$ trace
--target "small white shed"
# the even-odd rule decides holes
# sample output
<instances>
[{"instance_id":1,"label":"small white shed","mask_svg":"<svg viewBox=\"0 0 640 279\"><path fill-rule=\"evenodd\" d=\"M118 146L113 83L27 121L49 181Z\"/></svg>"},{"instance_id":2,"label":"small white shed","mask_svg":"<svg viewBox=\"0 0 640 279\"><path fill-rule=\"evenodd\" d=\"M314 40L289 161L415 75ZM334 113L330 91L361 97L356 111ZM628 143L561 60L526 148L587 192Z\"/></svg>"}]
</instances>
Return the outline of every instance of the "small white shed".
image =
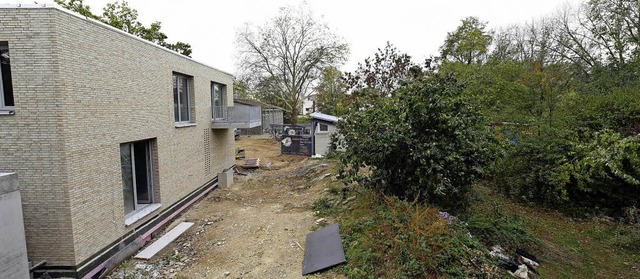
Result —
<instances>
[{"instance_id":1,"label":"small white shed","mask_svg":"<svg viewBox=\"0 0 640 279\"><path fill-rule=\"evenodd\" d=\"M310 114L311 118L311 129L312 133L313 149L312 154L321 155L325 155L328 153L331 141L332 134L336 133L337 129L336 125L339 119L338 117L331 115L315 112Z\"/></svg>"}]
</instances>

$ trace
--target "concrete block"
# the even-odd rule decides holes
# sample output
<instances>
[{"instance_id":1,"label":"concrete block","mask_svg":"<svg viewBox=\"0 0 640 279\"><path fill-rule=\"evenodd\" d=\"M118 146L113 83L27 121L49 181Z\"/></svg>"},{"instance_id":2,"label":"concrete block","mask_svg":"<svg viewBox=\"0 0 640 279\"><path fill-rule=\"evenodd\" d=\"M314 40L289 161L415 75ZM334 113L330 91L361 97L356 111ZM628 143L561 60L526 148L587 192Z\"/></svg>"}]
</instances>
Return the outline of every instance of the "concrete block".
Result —
<instances>
[{"instance_id":1,"label":"concrete block","mask_svg":"<svg viewBox=\"0 0 640 279\"><path fill-rule=\"evenodd\" d=\"M233 183L233 169L230 169L223 172L219 173L218 174L218 185L221 187L227 187L232 185Z\"/></svg>"}]
</instances>

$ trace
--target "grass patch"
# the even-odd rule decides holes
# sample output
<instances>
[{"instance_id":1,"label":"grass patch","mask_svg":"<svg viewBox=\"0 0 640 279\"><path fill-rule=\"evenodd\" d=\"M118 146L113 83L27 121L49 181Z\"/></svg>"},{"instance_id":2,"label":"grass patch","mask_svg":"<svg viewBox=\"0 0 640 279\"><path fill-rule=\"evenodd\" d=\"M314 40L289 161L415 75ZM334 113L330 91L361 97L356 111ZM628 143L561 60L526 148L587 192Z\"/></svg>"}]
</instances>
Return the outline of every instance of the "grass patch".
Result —
<instances>
[{"instance_id":1,"label":"grass patch","mask_svg":"<svg viewBox=\"0 0 640 279\"><path fill-rule=\"evenodd\" d=\"M497 204L504 209L505 213L511 215L520 220L524 225L532 233L533 241L519 244L525 246L529 243L532 251L543 262L537 270L541 273L541 278L636 278L640 267L640 228L618 222L587 218L573 218L557 211L531 204L514 203L484 186L477 186L476 189L479 194L482 206ZM501 239L498 235L495 239ZM508 225L506 231L510 230Z\"/></svg>"},{"instance_id":2,"label":"grass patch","mask_svg":"<svg viewBox=\"0 0 640 279\"><path fill-rule=\"evenodd\" d=\"M334 216L337 214L339 209L335 201L327 197L321 197L313 203L313 209L315 213L315 215L319 217Z\"/></svg>"},{"instance_id":3,"label":"grass patch","mask_svg":"<svg viewBox=\"0 0 640 279\"><path fill-rule=\"evenodd\" d=\"M469 229L473 236L478 238L486 247L491 247L495 245L499 245L508 251L513 252L518 248L529 250L533 249L537 246L536 239L522 218L517 215L506 212L503 206L497 202L481 204L477 202L464 217L467 221Z\"/></svg>"},{"instance_id":4,"label":"grass patch","mask_svg":"<svg viewBox=\"0 0 640 279\"><path fill-rule=\"evenodd\" d=\"M336 196L342 195L342 187L336 183L329 182L326 187L327 190L329 194Z\"/></svg>"},{"instance_id":5,"label":"grass patch","mask_svg":"<svg viewBox=\"0 0 640 279\"><path fill-rule=\"evenodd\" d=\"M357 193L357 199L345 205L339 202L341 193L327 185L328 194L314 203L314 209L322 216L334 216L340 224L347 263L336 270L351 278L467 278L471 277L496 278L507 276L487 254L487 247L498 244L510 252L517 248L523 248L537 256L543 262L538 269L541 278L636 278L640 267L640 227L621 223L607 218L587 219L576 219L559 212L535 205L515 203L481 185L476 186L477 197L472 207L464 214L459 216L462 222L449 225L446 219L438 217L439 209L420 204L407 202L366 190ZM473 237L469 238L469 231Z\"/></svg>"},{"instance_id":6,"label":"grass patch","mask_svg":"<svg viewBox=\"0 0 640 279\"><path fill-rule=\"evenodd\" d=\"M347 262L342 271L350 278L418 278L445 277L450 278L493 277L497 276L498 271L483 245L476 238L470 237L464 225L453 223L449 225L445 219L438 217L438 209L419 204L402 201L392 197L386 197L371 191L364 191L349 210L344 210L339 218Z\"/></svg>"}]
</instances>

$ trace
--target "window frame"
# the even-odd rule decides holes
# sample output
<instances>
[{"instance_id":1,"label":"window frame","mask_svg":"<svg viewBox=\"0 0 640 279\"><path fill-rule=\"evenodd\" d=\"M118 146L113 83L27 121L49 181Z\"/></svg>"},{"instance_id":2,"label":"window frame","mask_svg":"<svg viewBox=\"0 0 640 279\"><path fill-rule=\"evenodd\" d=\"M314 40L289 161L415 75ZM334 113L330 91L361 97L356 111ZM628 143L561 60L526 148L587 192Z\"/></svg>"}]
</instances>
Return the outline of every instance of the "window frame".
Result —
<instances>
[{"instance_id":1,"label":"window frame","mask_svg":"<svg viewBox=\"0 0 640 279\"><path fill-rule=\"evenodd\" d=\"M211 81L211 106L212 120L217 121L223 121L227 118L226 115L226 106L227 88L226 84ZM216 85L220 87L220 105L216 106L215 103L216 99L215 98L215 91L214 89ZM217 117L218 115L218 111L221 115L221 117Z\"/></svg>"},{"instance_id":2,"label":"window frame","mask_svg":"<svg viewBox=\"0 0 640 279\"><path fill-rule=\"evenodd\" d=\"M172 74L173 86L174 108L174 123L185 124L194 123L193 106L193 94L192 89L193 81L193 77L184 74L173 72ZM181 107L182 105L181 95L179 91L181 83L182 82L186 83L184 87L186 91L185 95L186 97L187 119L182 119L183 112Z\"/></svg>"},{"instance_id":3,"label":"window frame","mask_svg":"<svg viewBox=\"0 0 640 279\"><path fill-rule=\"evenodd\" d=\"M324 123L318 123L318 133L328 133L329 131L329 125ZM323 130L322 128L324 124L324 127L326 127L326 130Z\"/></svg>"},{"instance_id":4,"label":"window frame","mask_svg":"<svg viewBox=\"0 0 640 279\"><path fill-rule=\"evenodd\" d=\"M148 139L139 141L121 143L120 146L122 183L123 198L123 208L125 219L125 225L129 226L155 210L161 207L161 204L157 203L157 188L155 176L156 174L156 160L154 147L155 143L155 139ZM145 162L145 173L146 185L142 185L137 183L139 177L137 171L141 171L138 168L138 162L136 156L136 147L140 148L140 144L144 144ZM131 185L125 182L125 167L130 167ZM146 188L146 197L138 197L139 187ZM125 166L125 160L123 154L123 149L128 149L129 161ZM132 202L133 209L128 212L127 205L128 202ZM130 196L125 193L125 187L132 187L130 190ZM133 201L127 201L130 197Z\"/></svg>"},{"instance_id":5,"label":"window frame","mask_svg":"<svg viewBox=\"0 0 640 279\"><path fill-rule=\"evenodd\" d=\"M10 92L13 101L13 105L11 106L6 105L5 94L5 89L6 85L4 83L5 78L3 77L5 74L8 75L8 82L12 83L10 58L9 59L8 67L9 71L7 74L2 71L2 67L0 67L0 114L12 114L15 110L15 102L13 88L14 87L10 84L11 92ZM8 42L0 42L0 52L4 50L10 53L9 51Z\"/></svg>"}]
</instances>

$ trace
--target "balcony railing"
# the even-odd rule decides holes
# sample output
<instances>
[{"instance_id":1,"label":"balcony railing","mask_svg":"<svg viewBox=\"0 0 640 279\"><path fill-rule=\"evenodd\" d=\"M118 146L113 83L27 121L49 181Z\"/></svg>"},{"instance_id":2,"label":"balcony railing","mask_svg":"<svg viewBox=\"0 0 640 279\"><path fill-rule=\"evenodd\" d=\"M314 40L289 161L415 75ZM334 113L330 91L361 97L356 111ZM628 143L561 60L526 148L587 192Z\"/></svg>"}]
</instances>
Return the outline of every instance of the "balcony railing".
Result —
<instances>
[{"instance_id":1,"label":"balcony railing","mask_svg":"<svg viewBox=\"0 0 640 279\"><path fill-rule=\"evenodd\" d=\"M226 116L221 119L212 119L212 129L246 128L252 128L257 127L261 125L261 108L257 106L253 106L235 105L237 106L227 107L225 113L222 114Z\"/></svg>"}]
</instances>

